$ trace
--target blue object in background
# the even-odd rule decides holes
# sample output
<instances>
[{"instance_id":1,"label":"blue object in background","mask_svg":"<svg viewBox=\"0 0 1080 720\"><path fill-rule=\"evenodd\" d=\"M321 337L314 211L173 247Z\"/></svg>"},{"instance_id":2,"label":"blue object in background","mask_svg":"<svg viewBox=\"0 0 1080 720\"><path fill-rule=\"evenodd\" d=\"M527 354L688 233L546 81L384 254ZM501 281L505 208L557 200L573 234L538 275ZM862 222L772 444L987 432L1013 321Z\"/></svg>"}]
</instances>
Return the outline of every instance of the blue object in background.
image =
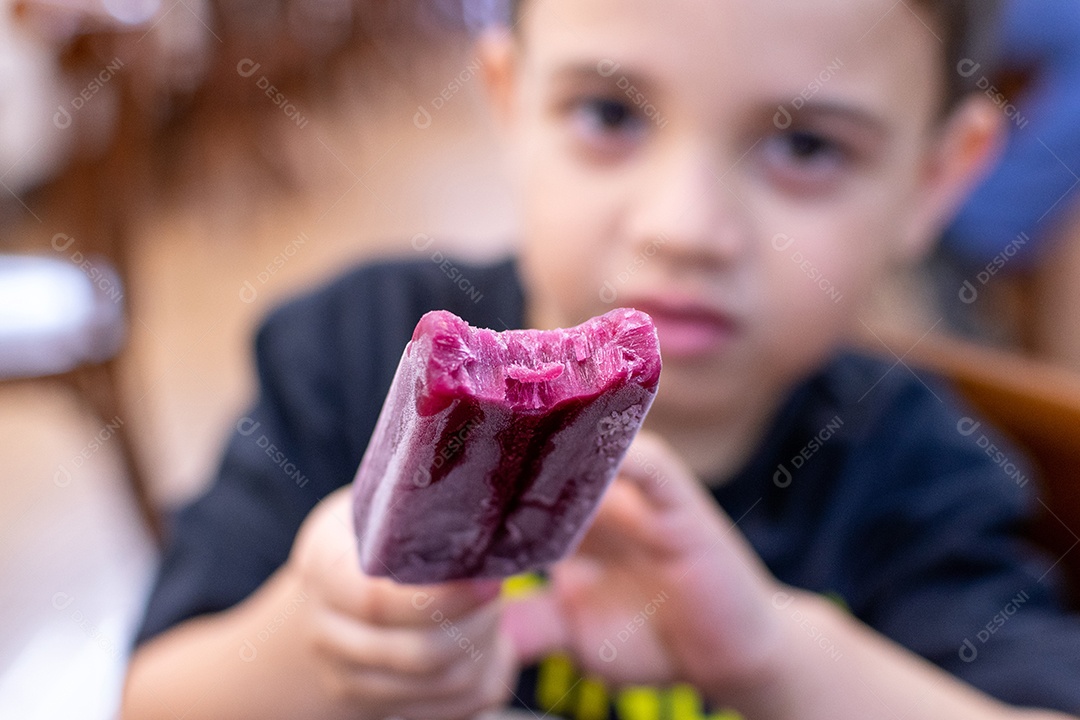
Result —
<instances>
[{"instance_id":1,"label":"blue object in background","mask_svg":"<svg viewBox=\"0 0 1080 720\"><path fill-rule=\"evenodd\" d=\"M994 79L984 77L977 69L970 79L993 98L1009 117L1009 141L1000 162L963 207L943 240L944 249L962 264L981 267L1002 260L1010 272L1037 263L1041 249L1080 198L1080 0L1007 0L1000 22L1000 67L1010 70L1030 71L1030 81L1020 96L1004 101L994 86Z\"/></svg>"}]
</instances>

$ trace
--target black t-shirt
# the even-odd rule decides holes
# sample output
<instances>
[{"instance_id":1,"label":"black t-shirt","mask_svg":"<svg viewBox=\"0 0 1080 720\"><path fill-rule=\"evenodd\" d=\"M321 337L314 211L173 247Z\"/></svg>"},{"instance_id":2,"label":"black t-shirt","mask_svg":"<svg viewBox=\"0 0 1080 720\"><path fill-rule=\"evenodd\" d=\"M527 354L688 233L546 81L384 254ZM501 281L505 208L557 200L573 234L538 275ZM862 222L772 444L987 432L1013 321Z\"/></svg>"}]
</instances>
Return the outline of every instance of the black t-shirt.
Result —
<instances>
[{"instance_id":1,"label":"black t-shirt","mask_svg":"<svg viewBox=\"0 0 1080 720\"><path fill-rule=\"evenodd\" d=\"M837 596L863 622L986 692L1008 702L1080 713L1080 619L1064 614L1057 599L1053 562L1022 540L1032 501L1015 453L1007 449L1009 465L987 455L966 411L945 388L875 359L843 353L792 392L753 458L734 479L712 492L776 577L787 584ZM256 336L259 400L232 432L217 478L206 493L173 517L169 541L138 643L186 619L231 607L259 587L286 559L301 522L320 499L353 479L401 355L422 313L446 308L476 325L500 330L522 326L524 298L512 259L489 267L423 260L378 263L362 267L273 313ZM614 700L610 717L649 717L647 707L664 704L625 693L612 695L591 679L579 683L565 658L553 658L522 673L515 705L581 717L605 717L596 707ZM669 704L687 702L686 687L659 698ZM824 660L838 650L821 637Z\"/></svg>"}]
</instances>

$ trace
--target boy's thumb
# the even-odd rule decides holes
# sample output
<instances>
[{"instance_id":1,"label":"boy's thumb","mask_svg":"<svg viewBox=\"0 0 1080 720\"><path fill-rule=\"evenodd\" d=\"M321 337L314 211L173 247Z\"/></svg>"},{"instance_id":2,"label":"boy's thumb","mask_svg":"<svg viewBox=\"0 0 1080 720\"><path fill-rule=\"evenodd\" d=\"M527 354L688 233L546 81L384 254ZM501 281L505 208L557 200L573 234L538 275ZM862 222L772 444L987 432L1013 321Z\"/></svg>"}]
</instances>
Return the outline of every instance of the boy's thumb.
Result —
<instances>
[{"instance_id":1,"label":"boy's thumb","mask_svg":"<svg viewBox=\"0 0 1080 720\"><path fill-rule=\"evenodd\" d=\"M501 619L501 629L510 639L519 660L522 664L530 664L553 652L569 649L569 628L553 593L549 590L544 590L522 599L509 601L504 607Z\"/></svg>"}]
</instances>

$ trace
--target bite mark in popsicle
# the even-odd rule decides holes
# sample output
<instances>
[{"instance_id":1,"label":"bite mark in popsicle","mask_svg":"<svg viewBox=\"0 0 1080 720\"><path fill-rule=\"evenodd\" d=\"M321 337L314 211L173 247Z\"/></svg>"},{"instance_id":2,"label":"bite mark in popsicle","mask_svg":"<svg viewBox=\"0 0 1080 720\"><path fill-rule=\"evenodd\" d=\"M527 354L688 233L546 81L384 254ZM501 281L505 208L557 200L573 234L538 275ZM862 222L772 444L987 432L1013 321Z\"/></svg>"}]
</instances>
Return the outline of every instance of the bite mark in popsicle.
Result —
<instances>
[{"instance_id":1,"label":"bite mark in popsicle","mask_svg":"<svg viewBox=\"0 0 1080 720\"><path fill-rule=\"evenodd\" d=\"M421 318L405 350L353 485L355 522L362 569L369 575L388 576L405 583L431 583L470 577L503 577L548 565L570 552L578 543L655 397L661 366L656 330L647 314L631 309L617 309L568 330L478 330L447 311L434 311Z\"/></svg>"}]
</instances>

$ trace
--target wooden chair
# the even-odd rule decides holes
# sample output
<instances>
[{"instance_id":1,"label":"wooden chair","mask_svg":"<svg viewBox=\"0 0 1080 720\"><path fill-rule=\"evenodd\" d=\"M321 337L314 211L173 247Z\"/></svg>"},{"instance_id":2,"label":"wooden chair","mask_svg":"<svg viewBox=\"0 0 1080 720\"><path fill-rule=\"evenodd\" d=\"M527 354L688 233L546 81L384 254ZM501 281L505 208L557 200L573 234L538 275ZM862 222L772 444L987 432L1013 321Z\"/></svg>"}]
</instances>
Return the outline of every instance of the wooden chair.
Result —
<instances>
[{"instance_id":1,"label":"wooden chair","mask_svg":"<svg viewBox=\"0 0 1080 720\"><path fill-rule=\"evenodd\" d=\"M879 337L866 344L880 351L882 341L917 372L930 371L948 380L979 413L1026 453L1036 472L1038 515L1032 531L1033 538L1051 552L1069 585L1072 605L1080 609L1080 375L1012 353L938 335L932 335L920 340L878 333Z\"/></svg>"}]
</instances>

